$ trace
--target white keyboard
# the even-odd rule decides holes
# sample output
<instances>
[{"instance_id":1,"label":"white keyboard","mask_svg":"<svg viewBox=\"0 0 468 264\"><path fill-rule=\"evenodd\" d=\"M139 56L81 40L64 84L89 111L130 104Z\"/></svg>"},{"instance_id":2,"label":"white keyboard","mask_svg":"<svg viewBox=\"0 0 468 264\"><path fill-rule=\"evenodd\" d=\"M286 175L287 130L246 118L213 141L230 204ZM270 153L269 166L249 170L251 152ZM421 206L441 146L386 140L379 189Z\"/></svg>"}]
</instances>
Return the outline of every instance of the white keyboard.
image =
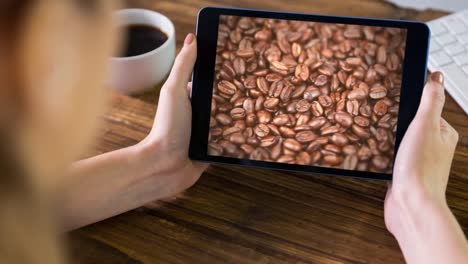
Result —
<instances>
[{"instance_id":1,"label":"white keyboard","mask_svg":"<svg viewBox=\"0 0 468 264\"><path fill-rule=\"evenodd\" d=\"M428 68L431 72L440 71L444 74L446 89L459 105L462 107L466 114L468 114L468 9L428 22L431 32L430 52Z\"/></svg>"}]
</instances>

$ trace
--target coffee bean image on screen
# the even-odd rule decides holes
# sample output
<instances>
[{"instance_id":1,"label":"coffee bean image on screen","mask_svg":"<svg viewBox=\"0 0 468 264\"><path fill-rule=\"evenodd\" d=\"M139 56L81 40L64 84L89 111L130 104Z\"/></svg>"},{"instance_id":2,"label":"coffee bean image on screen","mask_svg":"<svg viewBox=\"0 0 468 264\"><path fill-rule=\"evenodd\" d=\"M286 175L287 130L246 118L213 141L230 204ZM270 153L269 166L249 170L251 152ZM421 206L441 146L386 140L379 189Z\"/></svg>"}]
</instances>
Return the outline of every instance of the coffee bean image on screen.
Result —
<instances>
[{"instance_id":1,"label":"coffee bean image on screen","mask_svg":"<svg viewBox=\"0 0 468 264\"><path fill-rule=\"evenodd\" d=\"M395 139L406 37L404 29L244 17L222 15L220 21L218 31L216 64L212 98L208 151L209 155L255 160L376 172L391 173L394 154Z\"/></svg>"}]
</instances>

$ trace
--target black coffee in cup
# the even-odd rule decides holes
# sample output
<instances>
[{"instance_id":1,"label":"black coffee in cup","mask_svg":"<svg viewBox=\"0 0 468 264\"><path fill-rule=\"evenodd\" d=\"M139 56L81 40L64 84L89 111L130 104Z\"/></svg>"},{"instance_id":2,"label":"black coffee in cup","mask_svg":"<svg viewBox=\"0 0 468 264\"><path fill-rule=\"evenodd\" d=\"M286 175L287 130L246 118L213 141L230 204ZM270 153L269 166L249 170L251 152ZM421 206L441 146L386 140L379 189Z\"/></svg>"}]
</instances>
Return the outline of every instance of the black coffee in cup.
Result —
<instances>
[{"instance_id":1,"label":"black coffee in cup","mask_svg":"<svg viewBox=\"0 0 468 264\"><path fill-rule=\"evenodd\" d=\"M124 29L125 35L125 46L121 57L126 57L137 56L151 51L161 46L167 41L168 37L163 31L156 27L150 25L138 24L126 25Z\"/></svg>"}]
</instances>

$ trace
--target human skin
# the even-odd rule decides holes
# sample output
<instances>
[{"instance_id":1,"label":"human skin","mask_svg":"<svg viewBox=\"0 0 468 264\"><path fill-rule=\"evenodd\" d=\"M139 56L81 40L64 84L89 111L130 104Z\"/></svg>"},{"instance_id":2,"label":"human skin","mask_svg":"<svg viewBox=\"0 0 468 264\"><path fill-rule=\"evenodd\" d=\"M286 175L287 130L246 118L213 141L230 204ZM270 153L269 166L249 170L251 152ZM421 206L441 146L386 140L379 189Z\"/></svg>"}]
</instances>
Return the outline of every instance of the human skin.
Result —
<instances>
[{"instance_id":1,"label":"human skin","mask_svg":"<svg viewBox=\"0 0 468 264\"><path fill-rule=\"evenodd\" d=\"M385 203L385 220L388 230L395 236L408 263L468 263L468 245L464 234L447 204L446 197L446 191L451 164L458 139L458 133L441 116L445 100L442 74L437 72L431 75L429 80L424 89L418 112L409 127L400 145L396 159L392 183L389 186Z\"/></svg>"},{"instance_id":2,"label":"human skin","mask_svg":"<svg viewBox=\"0 0 468 264\"><path fill-rule=\"evenodd\" d=\"M194 34L189 34L184 41L184 46L176 58L173 68L168 79L161 89L158 106L153 128L147 137L142 141L135 145L76 162L72 167L56 204L65 230L77 228L130 210L152 201L169 198L180 193L194 184L208 165L191 161L188 157L188 149L191 131L191 108L188 91L190 87L188 83L196 59L197 45Z\"/></svg>"}]
</instances>

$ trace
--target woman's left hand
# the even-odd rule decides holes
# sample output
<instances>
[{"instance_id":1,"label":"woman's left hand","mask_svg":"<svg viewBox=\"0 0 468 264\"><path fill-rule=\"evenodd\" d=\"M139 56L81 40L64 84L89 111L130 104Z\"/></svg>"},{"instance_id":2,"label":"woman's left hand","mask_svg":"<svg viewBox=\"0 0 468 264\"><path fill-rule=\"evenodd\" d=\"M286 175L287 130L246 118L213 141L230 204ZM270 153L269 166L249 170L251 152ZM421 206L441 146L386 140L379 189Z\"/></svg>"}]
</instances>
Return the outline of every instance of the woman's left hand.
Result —
<instances>
[{"instance_id":1,"label":"woman's left hand","mask_svg":"<svg viewBox=\"0 0 468 264\"><path fill-rule=\"evenodd\" d=\"M193 185L199 178L202 172L207 168L208 164L192 162L188 157L188 153L191 131L191 106L189 98L191 86L189 82L197 54L197 44L194 34L188 34L184 42L184 45L177 57L171 72L167 80L161 89L157 111L153 127L150 133L137 147L143 148L143 152L148 158L148 176L157 182L157 190L159 198L167 198L179 193Z\"/></svg>"}]
</instances>

